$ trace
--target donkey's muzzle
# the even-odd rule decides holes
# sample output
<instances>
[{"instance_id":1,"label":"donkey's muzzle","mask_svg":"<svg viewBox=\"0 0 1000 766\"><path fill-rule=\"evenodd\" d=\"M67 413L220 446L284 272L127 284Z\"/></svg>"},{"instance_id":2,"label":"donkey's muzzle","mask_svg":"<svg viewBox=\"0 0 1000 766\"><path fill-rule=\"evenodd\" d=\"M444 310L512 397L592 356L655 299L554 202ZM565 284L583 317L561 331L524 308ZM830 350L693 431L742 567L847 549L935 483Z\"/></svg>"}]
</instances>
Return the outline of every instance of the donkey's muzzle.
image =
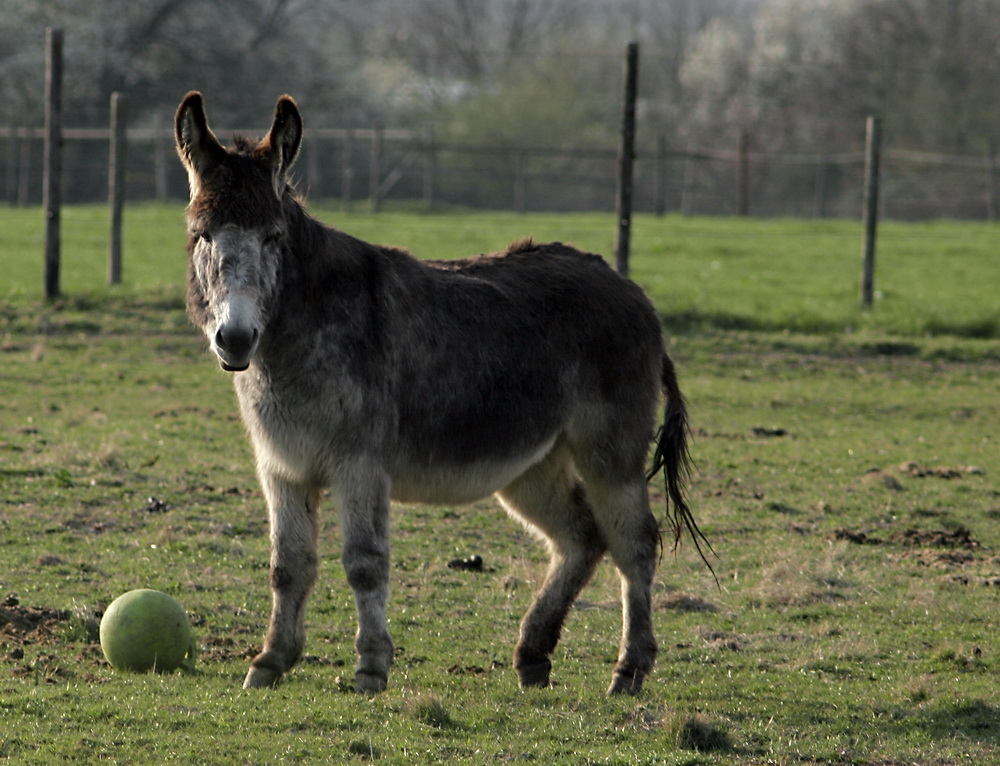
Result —
<instances>
[{"instance_id":1,"label":"donkey's muzzle","mask_svg":"<svg viewBox=\"0 0 1000 766\"><path fill-rule=\"evenodd\" d=\"M214 337L214 347L223 369L227 371L242 371L248 368L251 357L256 349L259 338L259 331L255 326L249 327L232 327L220 326Z\"/></svg>"}]
</instances>

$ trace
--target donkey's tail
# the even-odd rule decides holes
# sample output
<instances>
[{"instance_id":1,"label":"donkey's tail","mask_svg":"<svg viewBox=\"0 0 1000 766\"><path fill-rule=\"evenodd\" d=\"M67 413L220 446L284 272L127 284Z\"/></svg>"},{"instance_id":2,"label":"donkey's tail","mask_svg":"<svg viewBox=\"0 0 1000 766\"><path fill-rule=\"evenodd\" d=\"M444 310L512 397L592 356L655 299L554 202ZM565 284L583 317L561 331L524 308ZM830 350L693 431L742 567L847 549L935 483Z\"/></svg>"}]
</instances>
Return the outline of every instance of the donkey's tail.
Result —
<instances>
[{"instance_id":1,"label":"donkey's tail","mask_svg":"<svg viewBox=\"0 0 1000 766\"><path fill-rule=\"evenodd\" d=\"M666 400L664 420L655 437L655 448L652 466L646 476L648 482L659 472L663 470L669 505L673 505L673 513L667 516L674 534L674 549L679 544L684 530L688 532L701 558L715 577L715 572L705 553L705 547L714 554L714 549L695 521L685 498L685 485L690 473L690 458L687 442L689 428L685 402L679 387L673 361L664 353L662 360L661 383Z\"/></svg>"}]
</instances>

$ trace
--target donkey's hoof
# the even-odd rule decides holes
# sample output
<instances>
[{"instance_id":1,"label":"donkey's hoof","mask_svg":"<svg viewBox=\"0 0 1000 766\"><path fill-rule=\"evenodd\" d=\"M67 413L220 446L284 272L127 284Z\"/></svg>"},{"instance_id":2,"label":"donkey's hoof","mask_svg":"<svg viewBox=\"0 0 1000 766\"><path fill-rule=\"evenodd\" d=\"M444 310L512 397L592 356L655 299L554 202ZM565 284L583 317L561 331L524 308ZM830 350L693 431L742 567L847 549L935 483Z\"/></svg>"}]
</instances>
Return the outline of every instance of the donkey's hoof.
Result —
<instances>
[{"instance_id":1,"label":"donkey's hoof","mask_svg":"<svg viewBox=\"0 0 1000 766\"><path fill-rule=\"evenodd\" d=\"M636 695L641 691L644 679L644 675L640 673L632 671L616 672L613 676L612 682L607 691L609 695L627 694Z\"/></svg>"},{"instance_id":2,"label":"donkey's hoof","mask_svg":"<svg viewBox=\"0 0 1000 766\"><path fill-rule=\"evenodd\" d=\"M541 661L528 664L522 664L518 665L517 670L519 677L520 688L545 687L549 686L550 680L551 662L546 659Z\"/></svg>"},{"instance_id":3,"label":"donkey's hoof","mask_svg":"<svg viewBox=\"0 0 1000 766\"><path fill-rule=\"evenodd\" d=\"M377 694L383 692L387 687L387 676L382 674L366 672L357 672L355 679L355 692L362 694Z\"/></svg>"},{"instance_id":4,"label":"donkey's hoof","mask_svg":"<svg viewBox=\"0 0 1000 766\"><path fill-rule=\"evenodd\" d=\"M262 688L273 688L279 685L282 678L282 673L268 667L251 666L247 674L243 684L243 689Z\"/></svg>"}]
</instances>

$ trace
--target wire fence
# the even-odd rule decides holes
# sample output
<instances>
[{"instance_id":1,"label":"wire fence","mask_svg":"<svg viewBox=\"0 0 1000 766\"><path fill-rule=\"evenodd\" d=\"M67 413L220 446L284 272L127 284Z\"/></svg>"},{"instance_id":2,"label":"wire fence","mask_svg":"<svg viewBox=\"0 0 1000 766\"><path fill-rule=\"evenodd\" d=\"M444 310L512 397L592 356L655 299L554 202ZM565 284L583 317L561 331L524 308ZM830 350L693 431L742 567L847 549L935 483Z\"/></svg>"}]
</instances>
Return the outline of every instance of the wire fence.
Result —
<instances>
[{"instance_id":1,"label":"wire fence","mask_svg":"<svg viewBox=\"0 0 1000 766\"><path fill-rule=\"evenodd\" d=\"M376 211L386 203L438 208L461 207L520 211L614 211L618 152L610 148L461 145L436 141L430 132L376 129L358 130L316 129L307 132L296 172L300 189L313 199L340 200L345 209L360 205ZM812 154L765 154L741 148L724 150L694 146L670 150L661 141L656 148L639 151L636 158L634 208L639 212L768 217L853 218L861 213L864 153ZM994 220L998 217L998 173L995 155L957 156L884 148L882 164L881 217L904 220L943 218ZM187 179L174 153L172 133L167 129L128 129L124 194L127 201L187 199ZM107 200L110 130L66 128L63 132L63 200L68 203L95 203ZM43 133L40 129L0 128L0 155L4 198L10 206L38 205L42 200ZM217 131L221 137L241 131Z\"/></svg>"}]
</instances>

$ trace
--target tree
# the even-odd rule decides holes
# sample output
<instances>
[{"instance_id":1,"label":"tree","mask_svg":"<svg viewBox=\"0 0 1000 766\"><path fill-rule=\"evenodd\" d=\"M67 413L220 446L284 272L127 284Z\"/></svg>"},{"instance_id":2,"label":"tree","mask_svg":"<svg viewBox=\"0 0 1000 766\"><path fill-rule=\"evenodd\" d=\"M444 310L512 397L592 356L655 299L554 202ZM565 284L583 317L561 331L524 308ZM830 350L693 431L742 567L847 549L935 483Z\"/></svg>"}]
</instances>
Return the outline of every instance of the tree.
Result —
<instances>
[{"instance_id":1,"label":"tree","mask_svg":"<svg viewBox=\"0 0 1000 766\"><path fill-rule=\"evenodd\" d=\"M996 133L1000 108L991 96L1000 68L995 52L1000 46L1000 31L994 21L1000 11L1000 0L768 0L756 7L750 25L735 14L717 17L700 32L682 66L680 78L689 110L688 131L701 137L715 136L728 142L736 129L751 128L758 148L816 150L859 142L863 118L872 112L881 115L893 140L903 145L955 152L975 150Z\"/></svg>"},{"instance_id":2,"label":"tree","mask_svg":"<svg viewBox=\"0 0 1000 766\"><path fill-rule=\"evenodd\" d=\"M521 58L544 55L544 48L553 34L576 25L588 4L583 0L390 0L384 6L382 45L384 53L403 59L419 76L435 79L457 79L476 82L502 71Z\"/></svg>"},{"instance_id":3,"label":"tree","mask_svg":"<svg viewBox=\"0 0 1000 766\"><path fill-rule=\"evenodd\" d=\"M336 47L351 48L358 23L350 0L154 0L138 3L127 0L104 0L96 4L83 0L6 0L14 9L0 20L0 40L12 42L0 56L0 80L5 112L26 110L36 114L40 108L44 26L55 25L66 29L65 117L69 125L105 124L109 94L115 90L128 92L134 120L172 109L188 89L203 89L220 121L232 124L255 121L270 108L277 94L291 90L305 100L317 100L322 111L336 99L341 109L354 106L364 95L364 87L354 87L352 75L361 65L355 56L338 54ZM11 115L0 112L0 119L12 120Z\"/></svg>"},{"instance_id":4,"label":"tree","mask_svg":"<svg viewBox=\"0 0 1000 766\"><path fill-rule=\"evenodd\" d=\"M680 71L680 82L684 89L687 120L685 124L688 140L735 143L735 135L750 128L755 119L755 106L752 99L749 64L753 41L749 28L732 17L719 17L711 21L699 34Z\"/></svg>"}]
</instances>

